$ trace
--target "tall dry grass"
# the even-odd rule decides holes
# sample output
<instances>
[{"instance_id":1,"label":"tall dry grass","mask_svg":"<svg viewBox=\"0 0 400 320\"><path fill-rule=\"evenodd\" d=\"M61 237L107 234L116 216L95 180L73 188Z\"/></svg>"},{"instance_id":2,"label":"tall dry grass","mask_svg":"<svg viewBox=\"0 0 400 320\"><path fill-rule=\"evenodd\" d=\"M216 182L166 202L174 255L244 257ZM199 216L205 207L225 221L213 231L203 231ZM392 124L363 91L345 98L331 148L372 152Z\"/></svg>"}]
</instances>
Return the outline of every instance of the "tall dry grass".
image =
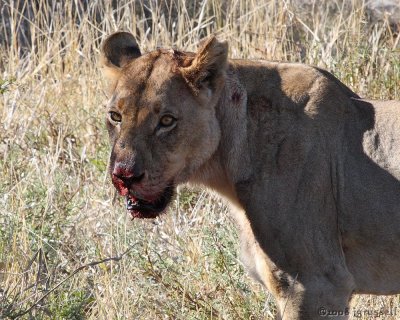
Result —
<instances>
[{"instance_id":1,"label":"tall dry grass","mask_svg":"<svg viewBox=\"0 0 400 320\"><path fill-rule=\"evenodd\" d=\"M1 103L0 158L0 319L251 319L272 318L275 309L272 297L246 276L237 257L237 239L234 227L223 203L205 192L182 188L169 213L154 222L130 221L109 183L106 172L109 145L103 124L105 96L97 62L100 42L109 34L117 30L129 30L136 36L143 52L161 46L172 46L194 50L198 41L212 32L229 41L231 57L271 59L302 62L321 66L331 71L359 94L373 98L399 98L400 69L399 34L385 21L370 23L363 0L319 1L305 7L295 5L290 1L231 0L227 1L208 0L190 2L185 0L105 1L2 0L0 4L0 99ZM355 297L352 319L372 319L368 312L396 310L400 316L399 297L365 297ZM386 319L396 319L395 315L384 315Z\"/></svg>"}]
</instances>

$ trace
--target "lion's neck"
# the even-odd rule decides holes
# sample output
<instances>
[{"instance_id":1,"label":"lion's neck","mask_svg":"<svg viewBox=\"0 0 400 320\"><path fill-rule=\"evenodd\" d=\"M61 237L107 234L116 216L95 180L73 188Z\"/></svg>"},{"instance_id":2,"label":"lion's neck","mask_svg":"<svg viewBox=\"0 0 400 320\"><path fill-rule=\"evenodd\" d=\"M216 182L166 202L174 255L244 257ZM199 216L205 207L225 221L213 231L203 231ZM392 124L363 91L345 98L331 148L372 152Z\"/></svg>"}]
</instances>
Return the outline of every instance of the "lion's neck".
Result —
<instances>
[{"instance_id":1,"label":"lion's neck","mask_svg":"<svg viewBox=\"0 0 400 320\"><path fill-rule=\"evenodd\" d=\"M234 70L229 69L225 86L220 99L216 107L216 115L219 121L221 132L221 139L218 148L211 158L197 170L190 182L204 185L214 190L237 206L240 206L238 197L235 189L237 183L248 179L251 174L250 169L250 154L248 148L247 125L247 113L246 109L247 95L246 90L240 82Z\"/></svg>"},{"instance_id":2,"label":"lion's neck","mask_svg":"<svg viewBox=\"0 0 400 320\"><path fill-rule=\"evenodd\" d=\"M234 187L234 182L228 174L224 165L222 164L220 156L218 150L215 154L194 173L189 181L189 183L196 185L200 185L205 186L215 191L228 200L236 204L238 203L236 193Z\"/></svg>"}]
</instances>

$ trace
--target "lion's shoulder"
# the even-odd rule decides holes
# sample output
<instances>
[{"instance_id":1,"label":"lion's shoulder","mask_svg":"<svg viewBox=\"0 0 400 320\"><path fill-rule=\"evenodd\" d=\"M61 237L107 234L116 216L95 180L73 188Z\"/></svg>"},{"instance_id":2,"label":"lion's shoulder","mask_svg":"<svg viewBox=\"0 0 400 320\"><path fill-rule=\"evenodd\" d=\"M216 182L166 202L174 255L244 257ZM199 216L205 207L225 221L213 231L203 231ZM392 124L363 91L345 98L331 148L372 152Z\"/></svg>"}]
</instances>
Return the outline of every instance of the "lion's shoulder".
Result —
<instances>
[{"instance_id":1,"label":"lion's shoulder","mask_svg":"<svg viewBox=\"0 0 400 320\"><path fill-rule=\"evenodd\" d=\"M323 69L316 67L298 63L275 62L258 60L231 60L231 68L245 89L248 97L249 105L258 106L273 105L281 109L289 109L293 111L304 112L309 112L313 114L320 113L343 113L351 102L349 98L359 98L354 92L329 72Z\"/></svg>"}]
</instances>

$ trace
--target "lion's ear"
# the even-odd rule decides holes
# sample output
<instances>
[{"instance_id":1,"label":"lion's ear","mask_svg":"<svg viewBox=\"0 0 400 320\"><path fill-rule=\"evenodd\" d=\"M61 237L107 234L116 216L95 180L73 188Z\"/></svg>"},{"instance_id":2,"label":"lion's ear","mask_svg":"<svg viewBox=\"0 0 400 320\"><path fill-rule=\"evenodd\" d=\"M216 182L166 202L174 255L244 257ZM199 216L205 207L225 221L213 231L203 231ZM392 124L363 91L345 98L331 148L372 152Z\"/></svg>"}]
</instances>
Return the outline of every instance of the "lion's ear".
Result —
<instances>
[{"instance_id":1,"label":"lion's ear","mask_svg":"<svg viewBox=\"0 0 400 320\"><path fill-rule=\"evenodd\" d=\"M101 52L102 50L101 62L103 66L104 70L106 74L109 78L114 79L120 75L121 68L128 63L141 55L141 53L137 43L133 35L127 32L118 32L111 35L103 42Z\"/></svg>"},{"instance_id":2,"label":"lion's ear","mask_svg":"<svg viewBox=\"0 0 400 320\"><path fill-rule=\"evenodd\" d=\"M213 35L203 43L198 50L191 64L188 66L180 68L182 75L189 85L196 91L198 91L203 88L207 87L212 90L214 90L218 84L219 80L224 76L227 64L228 46L226 42L219 42Z\"/></svg>"}]
</instances>

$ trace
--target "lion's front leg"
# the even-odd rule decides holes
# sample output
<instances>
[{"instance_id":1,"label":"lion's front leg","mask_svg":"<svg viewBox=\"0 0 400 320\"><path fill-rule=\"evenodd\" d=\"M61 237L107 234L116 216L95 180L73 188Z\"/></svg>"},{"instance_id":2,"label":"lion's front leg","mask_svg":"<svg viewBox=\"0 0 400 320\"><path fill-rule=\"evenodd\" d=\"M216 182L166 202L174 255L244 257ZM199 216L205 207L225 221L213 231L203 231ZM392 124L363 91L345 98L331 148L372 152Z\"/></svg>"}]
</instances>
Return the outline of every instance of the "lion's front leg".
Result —
<instances>
[{"instance_id":1,"label":"lion's front leg","mask_svg":"<svg viewBox=\"0 0 400 320\"><path fill-rule=\"evenodd\" d=\"M283 248L278 242L269 241L269 246L263 249L254 237L242 238L242 249L244 253L243 257L252 275L266 287L275 297L278 308L277 319L294 320L333 319L348 319L349 313L349 305L355 286L353 277L348 270L341 254L331 251L331 255L323 257L313 257L311 249L302 251L298 247L295 253L290 247ZM276 251L280 253L286 259L277 259Z\"/></svg>"},{"instance_id":2,"label":"lion's front leg","mask_svg":"<svg viewBox=\"0 0 400 320\"><path fill-rule=\"evenodd\" d=\"M284 238L292 236L294 232L280 233L280 239L267 239L263 247L254 235L250 224L245 215L244 211L237 210L233 212L239 227L241 242L241 258L247 270L254 279L262 283L275 297L279 309L277 319L294 320L299 319L347 319L349 302L354 288L354 281L345 264L344 257L337 243L333 242L320 247L322 240L317 244L306 246L298 246L301 241L293 239L286 242ZM267 230L264 235L272 235L273 231L268 230L272 223L265 226ZM285 242L291 244L286 247ZM328 248L325 253L324 248Z\"/></svg>"},{"instance_id":3,"label":"lion's front leg","mask_svg":"<svg viewBox=\"0 0 400 320\"><path fill-rule=\"evenodd\" d=\"M322 276L316 278L309 282L301 284L296 280L288 287L287 279L278 281L280 287L275 289L281 293L276 296L278 308L278 313L275 319L284 320L302 320L325 319L349 319L349 304L351 297L352 291L346 283L340 284L338 283L333 286L329 279Z\"/></svg>"},{"instance_id":4,"label":"lion's front leg","mask_svg":"<svg viewBox=\"0 0 400 320\"><path fill-rule=\"evenodd\" d=\"M305 270L290 274L281 270L263 251L256 240L249 231L242 235L242 260L247 270L254 279L262 283L275 297L278 309L277 319L281 320L312 319L320 319L324 318L335 319L347 319L349 311L349 303L354 286L352 278L347 272L340 268L333 268L322 275L318 276L320 272L314 268L310 267L309 270Z\"/></svg>"}]
</instances>

